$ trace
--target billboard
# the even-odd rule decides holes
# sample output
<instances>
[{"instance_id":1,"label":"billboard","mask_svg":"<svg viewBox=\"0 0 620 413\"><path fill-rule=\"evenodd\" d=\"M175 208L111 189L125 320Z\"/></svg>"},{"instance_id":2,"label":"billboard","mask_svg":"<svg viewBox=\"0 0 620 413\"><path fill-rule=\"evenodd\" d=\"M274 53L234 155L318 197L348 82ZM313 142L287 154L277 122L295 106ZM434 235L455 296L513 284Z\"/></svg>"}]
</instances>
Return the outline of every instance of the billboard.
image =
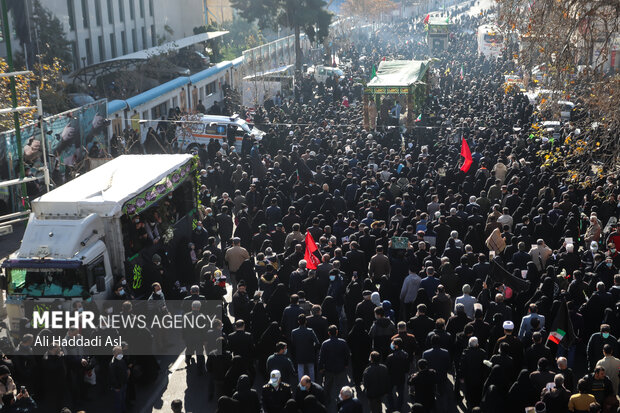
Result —
<instances>
[{"instance_id":1,"label":"billboard","mask_svg":"<svg viewBox=\"0 0 620 413\"><path fill-rule=\"evenodd\" d=\"M51 171L57 166L62 174L68 166L78 168L89 152L98 148L100 153L108 152L107 121L107 100L103 99L44 119L44 126L48 165ZM0 179L4 180L17 178L19 174L18 155L18 150L22 151L25 166L37 169L36 175L44 175L40 169L43 165L43 152L40 126L37 122L21 126L21 136L22 148L18 148L16 142L15 129L0 134Z\"/></svg>"}]
</instances>

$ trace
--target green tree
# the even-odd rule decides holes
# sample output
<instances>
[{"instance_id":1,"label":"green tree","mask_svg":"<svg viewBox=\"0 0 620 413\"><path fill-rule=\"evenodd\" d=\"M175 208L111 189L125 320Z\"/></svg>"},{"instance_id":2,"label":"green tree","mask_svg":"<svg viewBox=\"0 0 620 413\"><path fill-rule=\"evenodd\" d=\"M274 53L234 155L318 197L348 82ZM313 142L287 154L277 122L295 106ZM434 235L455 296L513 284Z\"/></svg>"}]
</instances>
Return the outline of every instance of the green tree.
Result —
<instances>
[{"instance_id":1,"label":"green tree","mask_svg":"<svg viewBox=\"0 0 620 413\"><path fill-rule=\"evenodd\" d=\"M275 28L279 26L293 29L295 37L296 69L301 71L302 61L300 38L302 29L312 43L316 40L320 42L327 37L332 16L327 10L327 3L323 0L231 0L232 6L239 10L242 17L251 22L257 21L261 29L268 27Z\"/></svg>"},{"instance_id":2,"label":"green tree","mask_svg":"<svg viewBox=\"0 0 620 413\"><path fill-rule=\"evenodd\" d=\"M67 39L61 21L42 5L40 1L36 0L34 3L34 10L33 19L34 27L37 32L38 41L34 48L42 64L52 65L58 62L61 66L63 71L67 71L72 63L72 55L70 47L70 43Z\"/></svg>"},{"instance_id":3,"label":"green tree","mask_svg":"<svg viewBox=\"0 0 620 413\"><path fill-rule=\"evenodd\" d=\"M208 53L210 57L211 62L216 63L220 62L222 59L221 49L222 47L221 41L222 43L221 37L220 37L206 41L206 45L212 51ZM215 31L219 31L220 29L210 23L208 26L202 25L203 26L194 27L193 30L194 35Z\"/></svg>"}]
</instances>

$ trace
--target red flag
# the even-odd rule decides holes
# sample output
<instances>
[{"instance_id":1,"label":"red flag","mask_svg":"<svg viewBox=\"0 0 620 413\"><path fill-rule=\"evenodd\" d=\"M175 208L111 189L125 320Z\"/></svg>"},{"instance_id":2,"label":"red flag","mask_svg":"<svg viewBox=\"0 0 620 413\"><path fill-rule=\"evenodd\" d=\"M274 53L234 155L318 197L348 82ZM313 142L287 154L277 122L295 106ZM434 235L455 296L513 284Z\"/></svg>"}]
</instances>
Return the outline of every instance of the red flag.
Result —
<instances>
[{"instance_id":1,"label":"red flag","mask_svg":"<svg viewBox=\"0 0 620 413\"><path fill-rule=\"evenodd\" d=\"M461 170L466 173L468 172L473 162L473 160L470 149L467 142L466 142L465 138L462 138L461 156L462 156L466 159L460 169Z\"/></svg>"},{"instance_id":2,"label":"red flag","mask_svg":"<svg viewBox=\"0 0 620 413\"><path fill-rule=\"evenodd\" d=\"M427 14L427 15L423 21L424 24L428 24L430 18L430 14Z\"/></svg>"},{"instance_id":3,"label":"red flag","mask_svg":"<svg viewBox=\"0 0 620 413\"><path fill-rule=\"evenodd\" d=\"M320 262L319 258L314 254L318 249L314 240L311 233L307 232L305 238L305 253L304 258L307 262L306 269L316 269Z\"/></svg>"}]
</instances>

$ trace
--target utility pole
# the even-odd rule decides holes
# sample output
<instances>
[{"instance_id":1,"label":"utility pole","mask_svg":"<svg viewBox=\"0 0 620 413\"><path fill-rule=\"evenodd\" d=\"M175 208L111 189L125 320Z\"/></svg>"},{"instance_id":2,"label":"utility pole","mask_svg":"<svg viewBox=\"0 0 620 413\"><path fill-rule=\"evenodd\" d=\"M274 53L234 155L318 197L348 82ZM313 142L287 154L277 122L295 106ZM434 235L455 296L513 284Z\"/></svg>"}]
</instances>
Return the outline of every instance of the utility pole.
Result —
<instances>
[{"instance_id":1,"label":"utility pole","mask_svg":"<svg viewBox=\"0 0 620 413\"><path fill-rule=\"evenodd\" d=\"M12 55L11 38L11 33L9 24L6 0L0 0L1 4L3 25L3 33L6 46L7 58L6 57L9 72L13 72L14 68ZM14 111L13 114L15 130L15 136L18 156L19 170L19 179L23 181L25 174L23 159L23 152L20 127L19 115L18 111ZM16 84L14 76L10 76L10 86L12 106L14 109L18 107L16 88ZM22 181L21 186L22 205L24 209L29 209L29 203L27 195L26 183Z\"/></svg>"}]
</instances>

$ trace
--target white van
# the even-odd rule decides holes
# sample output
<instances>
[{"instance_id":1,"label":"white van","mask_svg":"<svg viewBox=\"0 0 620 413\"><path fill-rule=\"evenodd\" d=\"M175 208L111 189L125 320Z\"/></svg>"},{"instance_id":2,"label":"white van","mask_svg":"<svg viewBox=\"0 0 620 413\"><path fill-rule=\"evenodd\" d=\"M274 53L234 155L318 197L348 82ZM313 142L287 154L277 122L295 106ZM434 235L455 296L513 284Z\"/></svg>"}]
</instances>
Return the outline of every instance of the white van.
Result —
<instances>
[{"instance_id":1,"label":"white van","mask_svg":"<svg viewBox=\"0 0 620 413\"><path fill-rule=\"evenodd\" d=\"M180 126L176 129L176 137L180 151L190 152L197 149L203 144L208 145L211 139L219 139L223 143L228 142L227 137L227 131L229 126L235 127L235 150L240 151L244 134L248 134L256 140L261 140L265 133L247 122L236 115L230 116L205 115L199 114L197 115L190 115L182 118Z\"/></svg>"},{"instance_id":2,"label":"white van","mask_svg":"<svg viewBox=\"0 0 620 413\"><path fill-rule=\"evenodd\" d=\"M311 67L307 70L309 75L313 75L316 81L320 83L324 83L328 78L336 76L340 79L344 79L344 72L340 69L336 67L324 66L321 65L317 66Z\"/></svg>"}]
</instances>

